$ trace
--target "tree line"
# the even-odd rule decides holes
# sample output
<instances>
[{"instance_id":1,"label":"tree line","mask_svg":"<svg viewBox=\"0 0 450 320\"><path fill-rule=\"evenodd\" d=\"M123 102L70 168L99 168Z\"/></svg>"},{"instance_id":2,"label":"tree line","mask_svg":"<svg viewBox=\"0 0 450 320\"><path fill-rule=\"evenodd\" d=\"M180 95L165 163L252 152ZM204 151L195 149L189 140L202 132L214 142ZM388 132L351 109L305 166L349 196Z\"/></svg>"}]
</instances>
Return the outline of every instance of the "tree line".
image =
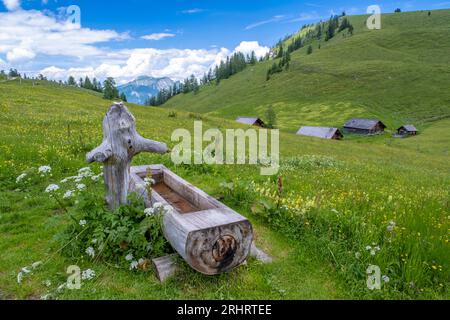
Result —
<instances>
[{"instance_id":1,"label":"tree line","mask_svg":"<svg viewBox=\"0 0 450 320\"><path fill-rule=\"evenodd\" d=\"M273 63L271 67L267 70L266 80L269 80L273 74L281 72L288 69L291 61L291 53L307 46L307 54L309 55L313 53L313 47L312 45L313 41L318 40L319 42L318 48L320 49L320 40L324 39L325 41L329 41L338 33L347 30L350 35L353 35L354 28L346 16L345 11L340 15L334 15L326 22L320 22L316 24L306 25L302 26L301 31L302 31L300 36L288 36L278 42L272 50L271 56L276 60L280 59ZM290 39L290 42L287 46L286 44Z\"/></svg>"}]
</instances>

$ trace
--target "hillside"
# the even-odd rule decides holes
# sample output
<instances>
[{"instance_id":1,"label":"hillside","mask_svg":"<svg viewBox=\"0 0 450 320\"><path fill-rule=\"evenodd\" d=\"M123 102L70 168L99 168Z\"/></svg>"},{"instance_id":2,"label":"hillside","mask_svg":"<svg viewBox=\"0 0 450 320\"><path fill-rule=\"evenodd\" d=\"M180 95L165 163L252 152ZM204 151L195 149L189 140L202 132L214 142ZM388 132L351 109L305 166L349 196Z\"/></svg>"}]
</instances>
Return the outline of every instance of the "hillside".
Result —
<instances>
[{"instance_id":1,"label":"hillside","mask_svg":"<svg viewBox=\"0 0 450 320\"><path fill-rule=\"evenodd\" d=\"M429 298L448 299L448 247L450 171L448 119L436 122L416 138L400 140L367 140L325 141L297 136L286 132L281 133L281 176L283 180L283 208L276 207L277 178L260 177L258 168L249 165L215 166L174 166L169 156L142 154L134 160L134 164L164 163L182 177L216 197L251 220L254 226L256 243L274 257L274 264L263 265L251 258L246 266L218 277L203 276L184 266L175 279L163 285L159 284L153 271L135 272L101 261L81 259L61 254L60 232L70 223L75 204L70 202L67 214L56 201L43 191L51 183L57 183L86 166L84 155L102 140L101 123L105 112L111 103L88 91L39 81L34 87L30 81L7 81L0 84L0 270L0 298L22 298L37 299L50 293L52 298L89 299L161 299L279 299L406 298L418 299ZM138 130L143 136L166 142L173 147L170 137L173 130L179 128L192 129L194 118L188 113L178 111L176 117L169 117L170 110L130 105L130 109L137 119ZM75 263L84 269L91 268L98 274L95 281L84 284L81 290L56 291L57 286L66 281L66 267ZM390 280L380 291L369 291L366 286L366 271L368 264L377 264ZM227 120L209 116L203 118L205 127L233 128L244 127ZM16 283L18 271L36 261L46 261L43 267L24 278L21 284ZM42 164L52 167L51 176L42 177L34 173ZM101 198L104 192L102 184L89 185L89 192ZM26 171L32 180L18 184L16 178ZM372 257L366 246L378 246L381 251ZM99 165L92 165L93 170L100 172Z\"/></svg>"},{"instance_id":2,"label":"hillside","mask_svg":"<svg viewBox=\"0 0 450 320\"><path fill-rule=\"evenodd\" d=\"M302 125L320 125L341 127L348 118L358 116L377 117L383 120L391 129L406 123L414 123L421 129L427 127L430 122L450 117L450 30L448 26L450 19L450 10L438 10L428 16L428 11L387 14L382 15L382 30L368 30L364 24L368 16L354 16L348 17L355 28L354 35L344 37L340 33L328 42L322 41L320 50L317 41L313 44L314 52L310 55L306 55L306 47L294 52L289 70L275 75L266 82L266 73L274 61L267 61L248 68L242 72L216 85L204 87L196 94L182 94L168 101L165 107L234 119L239 116L259 116L263 118L268 105L273 105L277 113L279 128L293 133Z\"/></svg>"}]
</instances>

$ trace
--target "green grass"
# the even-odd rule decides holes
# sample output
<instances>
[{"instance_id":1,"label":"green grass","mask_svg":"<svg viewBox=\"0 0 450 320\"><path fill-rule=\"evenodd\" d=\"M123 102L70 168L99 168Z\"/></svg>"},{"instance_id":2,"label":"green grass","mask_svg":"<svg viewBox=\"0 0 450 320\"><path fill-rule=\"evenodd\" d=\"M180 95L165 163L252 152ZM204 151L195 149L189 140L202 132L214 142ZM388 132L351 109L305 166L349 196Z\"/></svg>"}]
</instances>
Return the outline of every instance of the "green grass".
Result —
<instances>
[{"instance_id":1,"label":"green grass","mask_svg":"<svg viewBox=\"0 0 450 320\"><path fill-rule=\"evenodd\" d=\"M62 246L55 237L71 220L55 201L42 191L49 185L74 174L85 165L84 155L102 140L101 123L110 102L89 91L42 82L34 86L28 81L0 82L0 281L0 298L19 298L36 299L56 289L66 278L65 269L72 264L94 269L98 275L94 281L85 283L81 290L60 292L55 298L82 299L239 299L449 299L450 162L449 75L449 10L435 11L429 19L425 13L406 13L384 16L382 31L371 32L361 29L365 17L350 17L356 29L354 37L334 39L308 57L303 49L294 54L290 70L274 76L269 82L265 82L265 72L271 63L258 64L216 86L204 88L196 95L182 95L169 101L168 105L177 109L177 117L168 117L173 109L129 106L137 120L138 130L143 136L166 142L173 147L170 137L175 128L188 128L191 132L196 115L187 112L201 113L205 128L244 128L233 121L237 115L264 115L267 104L274 104L282 131L280 136L283 195L277 196L277 177L262 177L255 166L173 166L169 156L142 154L135 158L134 164L163 163L182 177L214 196L250 219L254 226L256 243L276 259L273 264L263 265L252 259L245 265L229 273L214 277L201 276L185 265L176 277L161 286L152 272L132 272L126 269L118 269L108 263L68 258L57 251ZM378 116L392 128L405 122L412 122L420 128L420 136L395 140L388 134L372 137L349 136L343 141L329 141L293 135L301 124L340 125L353 116ZM366 288L366 268L374 263L391 279L378 292ZM25 171L49 164L53 169L51 178L32 175L32 181L24 185L16 183L16 177ZM36 261L47 261L43 266L25 277L20 286L16 280L18 271ZM368 245L382 249L373 256L365 249ZM396 221L393 232L387 231L390 221ZM99 184L89 192L104 192ZM233 184L229 189L222 187L224 182ZM49 288L43 283L51 281Z\"/></svg>"},{"instance_id":2,"label":"green grass","mask_svg":"<svg viewBox=\"0 0 450 320\"><path fill-rule=\"evenodd\" d=\"M357 138L339 142L300 137L287 133L281 133L281 147L285 196L283 201L294 202L292 211L252 210L260 201L273 202L273 193L275 180L260 177L258 168L250 166L226 166L174 167L168 156L140 154L134 164L164 163L180 175L248 217L254 223L257 243L276 259L272 265L263 265L251 259L248 264L230 273L215 277L202 276L185 266L177 277L164 285L159 285L153 272L137 273L115 268L105 263L70 259L56 252L61 246L54 238L69 223L69 219L56 202L43 192L47 185L75 174L78 169L85 166L83 155L101 141L101 120L110 102L88 92L44 83L34 86L26 81L20 85L17 81L0 84L1 117L0 168L0 291L3 297L35 299L51 291L66 280L65 269L72 264L94 269L99 275L94 282L87 282L80 291L63 291L57 298L106 299L224 298L287 299L399 298L448 298L448 264L449 190L448 119L437 122L416 138L393 140L386 136L365 139ZM145 136L170 143L171 130L181 127L192 129L194 120L188 113L178 112L177 118L169 118L169 110L131 106L131 110L137 118L138 130ZM366 288L365 270L369 264L378 264L392 281L374 294ZM25 186L15 184L16 177L27 169L49 164L53 169L53 177L37 178ZM21 268L34 262L49 260L44 266L25 278L21 285L17 284L16 277ZM234 122L208 116L204 121L205 127L238 128ZM395 220L398 227L394 241L390 243L386 227L390 220ZM373 258L363 249L373 242L381 246L382 253ZM221 182L234 182L235 187L228 192L221 187ZM305 155L317 156L319 165L309 163ZM43 283L49 279L52 284L48 289ZM414 289L406 289L411 282L415 283ZM354 257L357 252L363 255L359 260ZM101 187L90 192L103 192ZM295 156L299 161L287 161ZM266 192L257 191L264 186Z\"/></svg>"},{"instance_id":3,"label":"green grass","mask_svg":"<svg viewBox=\"0 0 450 320\"><path fill-rule=\"evenodd\" d=\"M267 61L248 68L242 72L221 83L202 88L198 94L183 94L172 99L165 104L166 107L235 119L239 116L259 116L264 119L267 106L272 104L277 112L279 128L294 133L303 125L318 125L342 127L349 118L361 116L381 118L393 131L402 124L415 123L420 129L426 128L429 122L450 117L450 93L448 89L450 85L450 30L447 25L450 18L450 10L432 11L432 15L428 18L428 12L412 12L396 14L386 14L382 16L382 29L370 31L363 25L368 16L354 16L348 17L355 28L354 35L344 37L340 33L328 43L322 40L320 51L317 42L313 43L314 51L310 56L306 54L306 47L294 52L289 70L273 76L270 81L266 81L266 73L274 61Z\"/></svg>"}]
</instances>

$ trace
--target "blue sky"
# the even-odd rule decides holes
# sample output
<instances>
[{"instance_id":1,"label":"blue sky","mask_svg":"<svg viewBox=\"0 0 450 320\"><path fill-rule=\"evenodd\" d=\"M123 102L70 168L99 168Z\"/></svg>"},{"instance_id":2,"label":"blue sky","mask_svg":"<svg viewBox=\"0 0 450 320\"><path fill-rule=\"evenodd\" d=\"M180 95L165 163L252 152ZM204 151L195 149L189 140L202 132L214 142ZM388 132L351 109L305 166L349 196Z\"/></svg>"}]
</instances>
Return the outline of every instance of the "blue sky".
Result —
<instances>
[{"instance_id":1,"label":"blue sky","mask_svg":"<svg viewBox=\"0 0 450 320\"><path fill-rule=\"evenodd\" d=\"M236 1L209 0L197 1L150 1L130 0L126 1L80 0L0 0L0 68L15 67L31 74L42 72L52 78L65 78L70 74L77 76L85 74L98 77L115 76L119 82L124 82L143 74L181 79L191 73L199 75L226 56L236 50L243 51L255 50L262 55L280 38L297 30L304 24L326 19L333 13L364 14L369 5L379 4L383 12L392 12L398 7L405 11L450 8L450 0L424 1L362 1L346 0L330 1L316 0L294 1L290 0ZM76 28L67 25L65 10L69 5L78 5L81 11L81 23Z\"/></svg>"}]
</instances>

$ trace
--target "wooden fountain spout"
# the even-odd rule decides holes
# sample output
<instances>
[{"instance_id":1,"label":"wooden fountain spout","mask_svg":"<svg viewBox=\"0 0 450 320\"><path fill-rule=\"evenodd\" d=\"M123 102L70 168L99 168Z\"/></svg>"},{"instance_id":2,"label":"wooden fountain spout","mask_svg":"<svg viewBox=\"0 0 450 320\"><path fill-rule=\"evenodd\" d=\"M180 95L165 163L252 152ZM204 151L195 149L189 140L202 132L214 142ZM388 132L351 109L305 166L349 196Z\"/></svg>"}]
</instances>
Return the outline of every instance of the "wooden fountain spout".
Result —
<instances>
[{"instance_id":1,"label":"wooden fountain spout","mask_svg":"<svg viewBox=\"0 0 450 320\"><path fill-rule=\"evenodd\" d=\"M136 132L136 122L134 117L129 111L126 106L121 103L116 103L111 106L104 119L103 124L103 140L102 144L87 154L86 158L88 163L97 162L103 163L104 179L107 191L106 200L110 209L113 210L127 203L130 181L130 165L133 157L142 152L152 152L162 154L169 152L167 144L143 138Z\"/></svg>"}]
</instances>

